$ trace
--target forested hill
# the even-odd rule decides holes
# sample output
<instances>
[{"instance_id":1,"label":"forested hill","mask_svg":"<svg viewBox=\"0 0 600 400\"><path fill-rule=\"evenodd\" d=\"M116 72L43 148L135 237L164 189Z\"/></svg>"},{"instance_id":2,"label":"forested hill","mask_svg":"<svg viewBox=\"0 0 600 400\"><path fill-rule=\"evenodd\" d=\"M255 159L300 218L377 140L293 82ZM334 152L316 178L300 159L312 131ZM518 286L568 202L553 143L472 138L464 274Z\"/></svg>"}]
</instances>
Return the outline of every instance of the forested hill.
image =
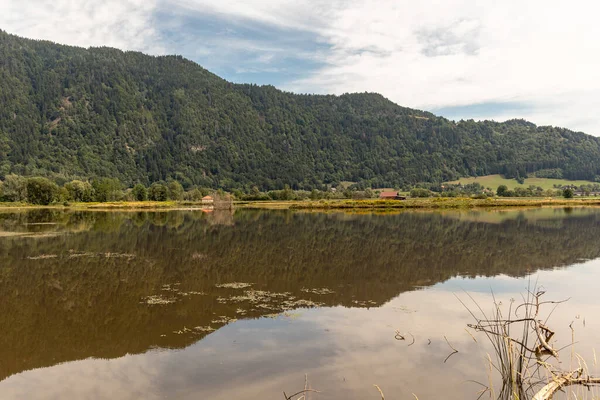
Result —
<instances>
[{"instance_id":1,"label":"forested hill","mask_svg":"<svg viewBox=\"0 0 600 400\"><path fill-rule=\"evenodd\" d=\"M193 185L215 187L276 189L288 184L294 188L305 189L342 181L364 182L367 186L388 187L424 181L444 181L466 176L502 173L512 177L544 169L568 178L594 180L600 173L600 141L593 136L552 127L539 127L519 119L503 123L470 121L455 123L429 113L398 106L378 94L366 93L337 96L299 95L283 92L270 86L232 84L179 56L156 57L108 48L85 49L20 38L0 31L0 180L10 173L47 176L58 180L98 177L116 177L128 184L174 179L187 186Z\"/></svg>"}]
</instances>

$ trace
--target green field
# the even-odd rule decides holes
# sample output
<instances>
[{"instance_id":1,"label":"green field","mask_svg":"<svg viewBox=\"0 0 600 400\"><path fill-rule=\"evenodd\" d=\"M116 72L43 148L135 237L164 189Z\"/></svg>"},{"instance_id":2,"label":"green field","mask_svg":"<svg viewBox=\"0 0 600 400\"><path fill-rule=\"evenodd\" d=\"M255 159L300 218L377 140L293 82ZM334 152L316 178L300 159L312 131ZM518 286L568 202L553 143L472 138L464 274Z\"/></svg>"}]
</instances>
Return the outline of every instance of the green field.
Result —
<instances>
[{"instance_id":1,"label":"green field","mask_svg":"<svg viewBox=\"0 0 600 400\"><path fill-rule=\"evenodd\" d=\"M524 184L520 184L514 179L508 179L504 178L500 175L489 175L487 176L462 178L458 180L446 183L457 184L457 183L468 184L476 182L487 188L490 188L495 191L500 185L506 185L510 190L519 187L526 188L531 185L542 187L544 190L553 189L555 184L562 185L574 185L578 186L586 184L593 184L598 182L579 180L574 181L563 179L535 178L526 178Z\"/></svg>"}]
</instances>

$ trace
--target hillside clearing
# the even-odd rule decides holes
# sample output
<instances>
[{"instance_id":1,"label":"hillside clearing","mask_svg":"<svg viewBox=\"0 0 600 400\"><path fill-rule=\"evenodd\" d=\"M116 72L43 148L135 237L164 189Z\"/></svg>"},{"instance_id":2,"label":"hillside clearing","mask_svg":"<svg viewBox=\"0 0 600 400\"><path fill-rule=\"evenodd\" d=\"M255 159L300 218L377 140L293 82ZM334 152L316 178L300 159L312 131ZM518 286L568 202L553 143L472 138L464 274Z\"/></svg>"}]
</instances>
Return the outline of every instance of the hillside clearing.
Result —
<instances>
[{"instance_id":1,"label":"hillside clearing","mask_svg":"<svg viewBox=\"0 0 600 400\"><path fill-rule=\"evenodd\" d=\"M501 185L506 185L510 189L514 189L518 187L526 188L532 185L541 187L545 190L550 189L555 189L554 185L558 185L562 186L567 185L574 185L578 186L597 183L583 180L578 180L572 181L564 179L536 178L526 178L524 184L520 184L514 179L507 179L499 175L486 175L488 176L461 178L462 179L445 183L456 184L460 183L463 184L480 183L483 187L495 190Z\"/></svg>"}]
</instances>

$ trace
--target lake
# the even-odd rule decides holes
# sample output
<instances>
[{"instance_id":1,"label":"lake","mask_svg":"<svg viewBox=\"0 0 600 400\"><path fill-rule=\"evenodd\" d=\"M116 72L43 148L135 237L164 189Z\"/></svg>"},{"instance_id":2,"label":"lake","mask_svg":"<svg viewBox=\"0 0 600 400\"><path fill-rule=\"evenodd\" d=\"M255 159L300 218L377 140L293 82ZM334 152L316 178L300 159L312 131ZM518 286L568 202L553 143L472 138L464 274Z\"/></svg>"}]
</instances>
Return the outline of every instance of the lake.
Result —
<instances>
[{"instance_id":1,"label":"lake","mask_svg":"<svg viewBox=\"0 0 600 400\"><path fill-rule=\"evenodd\" d=\"M548 323L556 330L556 349L570 344L575 337L577 354L587 361L590 373L596 373L595 351L600 327L600 208L559 209L545 208L532 210L371 213L329 213L261 211L212 212L192 211L139 212L88 212L41 210L0 212L0 399L280 399L307 386L322 392L308 394L307 399L381 399L376 383L389 399L438 399L477 399L482 386L498 380L489 371L488 348L484 335L464 329L474 320L461 302L472 305L471 297L486 310L491 310L493 299L508 304L536 285L546 291L546 300L571 299L557 307ZM567 347L560 355L564 369L577 365L576 353Z\"/></svg>"}]
</instances>

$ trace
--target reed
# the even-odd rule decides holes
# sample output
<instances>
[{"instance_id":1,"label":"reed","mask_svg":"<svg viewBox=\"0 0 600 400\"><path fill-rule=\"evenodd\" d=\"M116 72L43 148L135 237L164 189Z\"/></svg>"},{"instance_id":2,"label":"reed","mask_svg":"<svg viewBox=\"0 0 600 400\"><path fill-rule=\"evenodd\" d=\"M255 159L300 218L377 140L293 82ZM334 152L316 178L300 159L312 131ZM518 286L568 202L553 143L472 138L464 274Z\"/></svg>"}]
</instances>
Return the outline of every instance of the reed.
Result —
<instances>
[{"instance_id":1,"label":"reed","mask_svg":"<svg viewBox=\"0 0 600 400\"><path fill-rule=\"evenodd\" d=\"M548 321L557 305L569 300L555 301L542 301L545 291L539 290L534 286L522 298L522 302L517 305L513 299L506 309L493 295L493 307L491 313L486 313L480 305L467 293L472 305L469 306L459 298L462 303L476 322L468 325L469 328L485 336L492 349L492 356L488 352L487 357L490 377L488 385L481 384L484 388L480 393L480 397L488 393L490 398L502 400L550 400L556 392L567 387L576 385L589 387L600 384L600 378L589 376L587 364L578 356L578 366L565 370L560 368L559 353L566 348L555 349L552 345L555 332L548 327ZM494 376L499 377L500 387L496 390L493 385ZM574 335L570 347L574 356ZM551 307L550 312L544 312L547 307Z\"/></svg>"}]
</instances>

